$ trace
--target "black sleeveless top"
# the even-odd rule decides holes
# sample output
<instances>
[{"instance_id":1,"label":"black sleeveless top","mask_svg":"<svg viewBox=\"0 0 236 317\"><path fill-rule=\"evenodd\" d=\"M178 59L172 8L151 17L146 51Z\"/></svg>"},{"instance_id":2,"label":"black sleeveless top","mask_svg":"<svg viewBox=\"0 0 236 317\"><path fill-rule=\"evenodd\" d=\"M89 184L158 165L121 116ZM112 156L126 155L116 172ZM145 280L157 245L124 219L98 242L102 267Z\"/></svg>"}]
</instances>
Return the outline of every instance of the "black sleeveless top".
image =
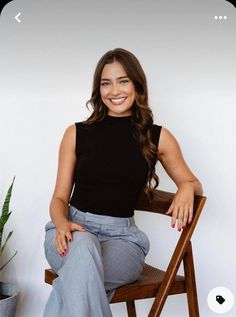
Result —
<instances>
[{"instance_id":1,"label":"black sleeveless top","mask_svg":"<svg viewBox=\"0 0 236 317\"><path fill-rule=\"evenodd\" d=\"M134 214L134 209L141 190L146 183L148 174L148 164L144 158L138 144L133 135L131 116L117 117L107 115L103 121L87 126L82 122L76 123L76 150L77 160L75 169L74 184L73 192L69 203L81 211L97 214L118 217L132 217ZM161 126L153 124L152 133L152 142L157 145L159 141Z\"/></svg>"}]
</instances>

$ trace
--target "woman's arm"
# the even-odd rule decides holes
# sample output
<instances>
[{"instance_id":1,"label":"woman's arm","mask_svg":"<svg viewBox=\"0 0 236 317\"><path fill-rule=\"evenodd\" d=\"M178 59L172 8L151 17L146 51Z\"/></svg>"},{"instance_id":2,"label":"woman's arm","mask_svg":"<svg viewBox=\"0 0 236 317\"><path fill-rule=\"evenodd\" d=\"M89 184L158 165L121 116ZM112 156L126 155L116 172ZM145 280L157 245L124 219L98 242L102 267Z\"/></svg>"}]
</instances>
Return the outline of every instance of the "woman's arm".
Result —
<instances>
[{"instance_id":1,"label":"woman's arm","mask_svg":"<svg viewBox=\"0 0 236 317\"><path fill-rule=\"evenodd\" d=\"M160 138L158 150L159 159L167 173L175 183L177 185L178 189L175 196L173 201L167 213L168 214L172 214L172 227L175 227L176 221L178 221L178 225L177 227L179 231L186 226L187 222L191 222L193 214L194 195L202 195L203 192L201 183L188 167L184 159L179 145L177 141L173 135L166 128L162 128Z\"/></svg>"},{"instance_id":2,"label":"woman's arm","mask_svg":"<svg viewBox=\"0 0 236 317\"><path fill-rule=\"evenodd\" d=\"M50 215L52 220L55 225L57 231L56 238L56 246L59 254L64 255L68 250L67 241L72 241L71 231L77 230L80 231L84 231L84 229L79 225L68 221L68 205L73 185L74 179L74 172L76 161L75 144L76 132L76 128L74 124L66 129L60 145L57 176L56 183L53 195L51 200L50 207Z\"/></svg>"}]
</instances>

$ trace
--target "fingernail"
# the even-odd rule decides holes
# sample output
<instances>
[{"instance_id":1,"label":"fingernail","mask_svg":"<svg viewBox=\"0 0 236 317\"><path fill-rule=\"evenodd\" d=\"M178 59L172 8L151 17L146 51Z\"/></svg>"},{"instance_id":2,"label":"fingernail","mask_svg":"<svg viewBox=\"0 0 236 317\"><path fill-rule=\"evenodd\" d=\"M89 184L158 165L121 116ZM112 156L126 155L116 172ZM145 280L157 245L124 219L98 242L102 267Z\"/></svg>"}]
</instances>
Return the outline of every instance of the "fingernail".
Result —
<instances>
[{"instance_id":1,"label":"fingernail","mask_svg":"<svg viewBox=\"0 0 236 317\"><path fill-rule=\"evenodd\" d=\"M179 228L178 231L181 231L181 228Z\"/></svg>"},{"instance_id":2,"label":"fingernail","mask_svg":"<svg viewBox=\"0 0 236 317\"><path fill-rule=\"evenodd\" d=\"M174 226L176 225L172 224L172 228L176 227Z\"/></svg>"},{"instance_id":3,"label":"fingernail","mask_svg":"<svg viewBox=\"0 0 236 317\"><path fill-rule=\"evenodd\" d=\"M69 242L73 241L71 240L73 239L69 239Z\"/></svg>"}]
</instances>

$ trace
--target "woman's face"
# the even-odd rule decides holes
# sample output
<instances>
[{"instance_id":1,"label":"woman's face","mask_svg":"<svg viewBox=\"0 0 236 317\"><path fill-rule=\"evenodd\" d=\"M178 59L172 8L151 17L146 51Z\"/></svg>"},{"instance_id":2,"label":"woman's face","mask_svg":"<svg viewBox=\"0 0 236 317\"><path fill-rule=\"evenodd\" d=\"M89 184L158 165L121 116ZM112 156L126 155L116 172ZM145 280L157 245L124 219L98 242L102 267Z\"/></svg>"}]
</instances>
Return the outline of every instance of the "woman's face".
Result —
<instances>
[{"instance_id":1,"label":"woman's face","mask_svg":"<svg viewBox=\"0 0 236 317\"><path fill-rule=\"evenodd\" d=\"M115 116L127 116L132 114L131 108L134 102L135 98L135 88L133 83L127 75L123 67L119 62L116 61L110 64L106 64L103 69L101 76L100 85L100 92L101 98L103 102L108 108L108 115Z\"/></svg>"}]
</instances>

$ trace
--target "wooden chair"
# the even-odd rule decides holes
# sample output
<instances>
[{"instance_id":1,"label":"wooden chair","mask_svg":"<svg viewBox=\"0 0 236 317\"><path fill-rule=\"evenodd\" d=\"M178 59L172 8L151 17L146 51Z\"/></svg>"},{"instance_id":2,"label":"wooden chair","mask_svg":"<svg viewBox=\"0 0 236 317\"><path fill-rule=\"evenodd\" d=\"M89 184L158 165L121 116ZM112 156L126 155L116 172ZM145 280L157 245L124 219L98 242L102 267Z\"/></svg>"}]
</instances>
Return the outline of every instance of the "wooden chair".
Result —
<instances>
[{"instance_id":1,"label":"wooden chair","mask_svg":"<svg viewBox=\"0 0 236 317\"><path fill-rule=\"evenodd\" d=\"M207 198L203 196L195 196L194 205L194 215L191 224L188 224L181 234L174 251L166 271L165 272L145 263L145 265L142 273L138 280L132 283L119 287L116 291L111 303L126 302L128 314L128 317L136 317L135 300L149 298L155 298L148 317L155 317L160 316L165 302L168 295L187 293L188 307L190 317L199 317L199 312L195 277L194 266L191 242L190 240L197 223L203 207ZM158 213L164 215L168 209L174 197L174 193L171 193L159 190L155 190L153 202L151 204L144 192L140 195L139 200L135 209L138 210ZM45 269L45 282L51 284L57 276L51 269ZM176 275L182 260L184 267L184 276Z\"/></svg>"}]
</instances>

